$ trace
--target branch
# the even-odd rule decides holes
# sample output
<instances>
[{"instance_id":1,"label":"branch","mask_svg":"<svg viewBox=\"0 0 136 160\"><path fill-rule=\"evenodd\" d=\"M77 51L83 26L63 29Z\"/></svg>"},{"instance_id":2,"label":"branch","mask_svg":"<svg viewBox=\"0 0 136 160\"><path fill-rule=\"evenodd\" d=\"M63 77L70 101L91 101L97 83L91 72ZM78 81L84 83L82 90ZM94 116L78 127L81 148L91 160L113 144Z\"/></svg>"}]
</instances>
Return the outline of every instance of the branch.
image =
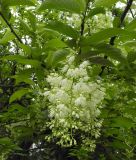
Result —
<instances>
[{"instance_id":1,"label":"branch","mask_svg":"<svg viewBox=\"0 0 136 160\"><path fill-rule=\"evenodd\" d=\"M82 37L84 33L85 25L85 21L87 13L87 11L89 7L90 0L88 0L86 4L86 8L84 13L83 14L82 22L81 23L81 27L79 28L81 28L80 32L80 36ZM81 46L79 50L79 56L81 53ZM80 39L81 39L82 38L80 38Z\"/></svg>"},{"instance_id":2,"label":"branch","mask_svg":"<svg viewBox=\"0 0 136 160\"><path fill-rule=\"evenodd\" d=\"M134 0L129 0L127 3L126 7L120 18L120 22L119 29L121 27L128 12L131 8L133 1ZM118 36L113 36L115 37L111 37L109 44L110 42L110 46L111 44L113 47L116 37ZM107 66L102 66L101 69L101 73L100 71L99 75L100 77L103 73L106 67ZM107 59L107 56L104 56L105 59Z\"/></svg>"},{"instance_id":3,"label":"branch","mask_svg":"<svg viewBox=\"0 0 136 160\"><path fill-rule=\"evenodd\" d=\"M11 25L7 20L2 13L1 11L0 14L0 15L10 29L11 31L15 36L18 40L19 42L23 44L22 40L20 38L12 27Z\"/></svg>"},{"instance_id":4,"label":"branch","mask_svg":"<svg viewBox=\"0 0 136 160\"><path fill-rule=\"evenodd\" d=\"M121 26L128 12L131 8L133 1L134 0L129 0L127 3L127 5L122 15L121 16L121 24L120 24Z\"/></svg>"}]
</instances>

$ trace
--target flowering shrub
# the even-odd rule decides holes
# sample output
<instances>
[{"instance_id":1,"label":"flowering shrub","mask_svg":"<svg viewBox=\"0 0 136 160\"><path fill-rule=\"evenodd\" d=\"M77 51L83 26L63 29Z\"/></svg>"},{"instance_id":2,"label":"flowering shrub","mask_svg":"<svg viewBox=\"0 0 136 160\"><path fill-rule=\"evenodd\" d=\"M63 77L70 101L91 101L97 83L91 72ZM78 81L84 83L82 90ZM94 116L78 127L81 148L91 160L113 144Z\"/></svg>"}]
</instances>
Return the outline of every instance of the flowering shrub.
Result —
<instances>
[{"instance_id":1,"label":"flowering shrub","mask_svg":"<svg viewBox=\"0 0 136 160\"><path fill-rule=\"evenodd\" d=\"M50 141L55 138L57 139L57 143L63 146L71 146L75 145L79 142L75 136L80 134L80 141L83 146L93 151L95 147L95 139L100 136L100 129L102 124L102 120L98 119L100 113L101 103L104 97L104 87L103 89L98 81L92 81L89 75L91 72L91 67L88 61L84 61L78 66L74 66L74 56L67 59L67 63L62 69L57 72L53 72L48 75L47 79L46 79L50 86L50 88L45 88L44 96L48 100L49 104L48 109L49 107L49 114L50 122L48 122L48 127L52 130L52 134L45 138Z\"/></svg>"}]
</instances>

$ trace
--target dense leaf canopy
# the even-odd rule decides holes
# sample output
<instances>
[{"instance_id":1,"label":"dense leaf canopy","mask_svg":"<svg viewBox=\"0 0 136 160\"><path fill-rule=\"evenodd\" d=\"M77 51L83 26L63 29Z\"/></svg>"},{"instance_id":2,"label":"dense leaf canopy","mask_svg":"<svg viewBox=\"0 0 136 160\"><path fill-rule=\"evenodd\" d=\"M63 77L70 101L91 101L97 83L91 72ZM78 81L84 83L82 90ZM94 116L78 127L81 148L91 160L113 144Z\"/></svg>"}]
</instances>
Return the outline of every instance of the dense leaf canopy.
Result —
<instances>
[{"instance_id":1,"label":"dense leaf canopy","mask_svg":"<svg viewBox=\"0 0 136 160\"><path fill-rule=\"evenodd\" d=\"M81 160L132 160L136 159L136 139L135 135L136 129L136 9L136 4L135 0L0 0L0 160Z\"/></svg>"}]
</instances>

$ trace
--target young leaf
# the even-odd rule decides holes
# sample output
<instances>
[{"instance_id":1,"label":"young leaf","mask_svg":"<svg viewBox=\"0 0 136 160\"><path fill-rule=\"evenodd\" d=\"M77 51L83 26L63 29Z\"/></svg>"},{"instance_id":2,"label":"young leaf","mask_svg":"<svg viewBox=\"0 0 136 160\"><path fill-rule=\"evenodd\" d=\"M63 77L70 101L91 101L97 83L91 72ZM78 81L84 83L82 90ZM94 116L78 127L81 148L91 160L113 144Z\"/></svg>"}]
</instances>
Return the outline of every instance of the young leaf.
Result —
<instances>
[{"instance_id":1,"label":"young leaf","mask_svg":"<svg viewBox=\"0 0 136 160\"><path fill-rule=\"evenodd\" d=\"M67 11L73 13L80 13L84 11L86 6L86 4L85 0L44 0L46 1L42 3L38 10L38 11L42 11L46 9L54 9L62 11Z\"/></svg>"}]
</instances>

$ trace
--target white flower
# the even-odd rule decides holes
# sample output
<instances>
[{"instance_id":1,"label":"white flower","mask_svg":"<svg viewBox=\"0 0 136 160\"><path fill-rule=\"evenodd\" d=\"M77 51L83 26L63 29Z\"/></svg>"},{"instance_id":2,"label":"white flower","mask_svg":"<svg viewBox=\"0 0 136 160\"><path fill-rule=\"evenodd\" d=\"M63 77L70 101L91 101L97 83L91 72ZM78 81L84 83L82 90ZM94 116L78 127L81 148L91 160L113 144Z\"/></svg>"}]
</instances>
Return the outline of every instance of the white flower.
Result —
<instances>
[{"instance_id":1,"label":"white flower","mask_svg":"<svg viewBox=\"0 0 136 160\"><path fill-rule=\"evenodd\" d=\"M79 68L86 68L89 64L89 62L87 61L82 62L79 66Z\"/></svg>"},{"instance_id":2,"label":"white flower","mask_svg":"<svg viewBox=\"0 0 136 160\"><path fill-rule=\"evenodd\" d=\"M42 95L46 97L50 95L50 91L46 91L43 93L44 94Z\"/></svg>"},{"instance_id":3,"label":"white flower","mask_svg":"<svg viewBox=\"0 0 136 160\"><path fill-rule=\"evenodd\" d=\"M63 90L58 90L55 96L55 98L61 102L68 103L69 103L70 99L69 95Z\"/></svg>"},{"instance_id":4,"label":"white flower","mask_svg":"<svg viewBox=\"0 0 136 160\"><path fill-rule=\"evenodd\" d=\"M64 88L66 90L70 90L72 86L72 82L73 84L72 80L69 80L66 78L64 79L60 82L62 88Z\"/></svg>"},{"instance_id":5,"label":"white flower","mask_svg":"<svg viewBox=\"0 0 136 160\"><path fill-rule=\"evenodd\" d=\"M90 93L90 88L88 84L83 82L78 82L80 83L75 83L77 84L73 85L73 92L74 94L85 93Z\"/></svg>"},{"instance_id":6,"label":"white flower","mask_svg":"<svg viewBox=\"0 0 136 160\"><path fill-rule=\"evenodd\" d=\"M60 118L64 118L69 114L69 110L67 106L63 104L59 104L59 106L58 104L56 108L58 112L57 111L58 114L59 119Z\"/></svg>"},{"instance_id":7,"label":"white flower","mask_svg":"<svg viewBox=\"0 0 136 160\"><path fill-rule=\"evenodd\" d=\"M51 84L53 86L59 86L60 84L61 79L62 81L62 76L50 75L52 76L48 76L46 80L47 80L47 82Z\"/></svg>"},{"instance_id":8,"label":"white flower","mask_svg":"<svg viewBox=\"0 0 136 160\"><path fill-rule=\"evenodd\" d=\"M69 142L76 141L73 135L73 140L69 135L76 132L79 128L82 131L89 132L94 138L88 137L90 140L89 144L87 144L88 141L84 142L82 138L82 142L89 146L90 144L92 145L94 139L99 137L101 124L100 120L97 119L100 114L101 103L103 99L105 94L105 90L101 86L101 81L99 82L95 81L91 81L91 76L87 73L91 71L91 67L88 61L85 61L78 66L75 67L74 62L75 57L67 57L67 64L63 68L58 71L55 71L49 75L46 79L50 86L50 88L45 90L43 94L49 102L49 117L50 119L49 126L52 130L51 140L53 136L60 139L58 143L62 145L66 145L70 146L74 143L69 143ZM72 133L68 132L72 129Z\"/></svg>"},{"instance_id":9,"label":"white flower","mask_svg":"<svg viewBox=\"0 0 136 160\"><path fill-rule=\"evenodd\" d=\"M87 102L86 103L86 98L82 96L78 97L75 101L75 105L78 106L86 106Z\"/></svg>"},{"instance_id":10,"label":"white flower","mask_svg":"<svg viewBox=\"0 0 136 160\"><path fill-rule=\"evenodd\" d=\"M67 66L66 64L62 69L62 73L68 72L67 71L69 68L68 64Z\"/></svg>"},{"instance_id":11,"label":"white flower","mask_svg":"<svg viewBox=\"0 0 136 160\"><path fill-rule=\"evenodd\" d=\"M72 64L74 62L75 58L75 56L71 56L70 58L69 56L68 63L68 64Z\"/></svg>"},{"instance_id":12,"label":"white flower","mask_svg":"<svg viewBox=\"0 0 136 160\"><path fill-rule=\"evenodd\" d=\"M67 77L72 78L74 77L74 69L68 69L67 74L66 72Z\"/></svg>"}]
</instances>

